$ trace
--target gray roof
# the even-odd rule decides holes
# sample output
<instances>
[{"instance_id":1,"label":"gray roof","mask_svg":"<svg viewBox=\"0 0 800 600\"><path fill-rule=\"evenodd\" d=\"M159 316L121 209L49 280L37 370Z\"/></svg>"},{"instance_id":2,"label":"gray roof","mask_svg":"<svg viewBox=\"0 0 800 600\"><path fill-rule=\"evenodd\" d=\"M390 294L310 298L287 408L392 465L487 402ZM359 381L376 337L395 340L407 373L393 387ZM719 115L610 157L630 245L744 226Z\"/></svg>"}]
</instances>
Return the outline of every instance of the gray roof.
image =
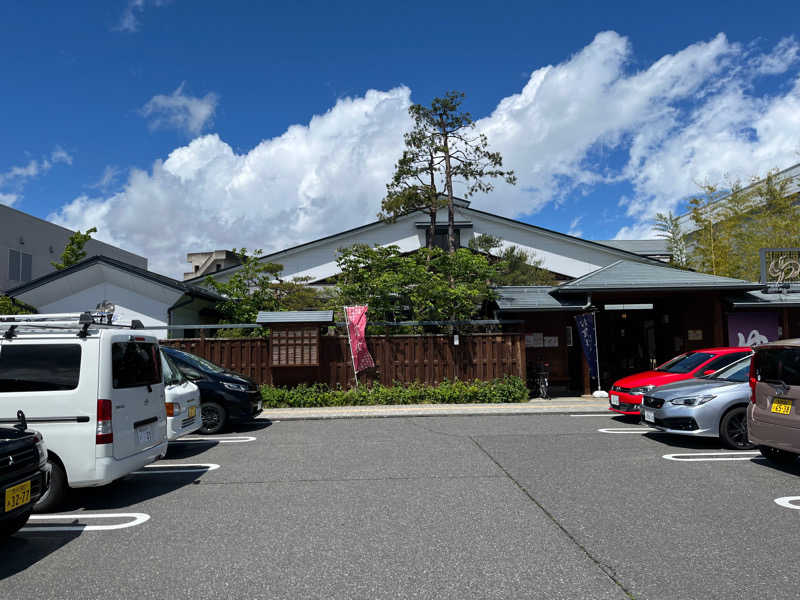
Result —
<instances>
[{"instance_id":1,"label":"gray roof","mask_svg":"<svg viewBox=\"0 0 800 600\"><path fill-rule=\"evenodd\" d=\"M323 311L260 311L257 316L256 323L261 324L300 323L333 323L333 310L325 310Z\"/></svg>"},{"instance_id":2,"label":"gray roof","mask_svg":"<svg viewBox=\"0 0 800 600\"><path fill-rule=\"evenodd\" d=\"M556 293L569 293L603 291L629 291L716 290L722 289L737 290L755 290L760 288L761 284L743 280L700 273L663 266L656 264L621 260L571 281L562 284L556 289Z\"/></svg>"},{"instance_id":3,"label":"gray roof","mask_svg":"<svg viewBox=\"0 0 800 600\"><path fill-rule=\"evenodd\" d=\"M724 300L735 308L758 308L762 307L767 308L776 307L800 307L800 289L793 287L790 291L782 292L774 292L768 293L761 290L751 291L726 297Z\"/></svg>"},{"instance_id":4,"label":"gray roof","mask_svg":"<svg viewBox=\"0 0 800 600\"><path fill-rule=\"evenodd\" d=\"M644 240L598 240L597 243L614 248L630 252L644 256L668 256L671 254L668 248L667 240L663 239L646 239Z\"/></svg>"},{"instance_id":5,"label":"gray roof","mask_svg":"<svg viewBox=\"0 0 800 600\"><path fill-rule=\"evenodd\" d=\"M557 298L548 293L554 289L550 286L501 286L496 288L498 295L497 303L500 310L507 311L515 311L580 310L586 308L588 303L586 297Z\"/></svg>"}]
</instances>

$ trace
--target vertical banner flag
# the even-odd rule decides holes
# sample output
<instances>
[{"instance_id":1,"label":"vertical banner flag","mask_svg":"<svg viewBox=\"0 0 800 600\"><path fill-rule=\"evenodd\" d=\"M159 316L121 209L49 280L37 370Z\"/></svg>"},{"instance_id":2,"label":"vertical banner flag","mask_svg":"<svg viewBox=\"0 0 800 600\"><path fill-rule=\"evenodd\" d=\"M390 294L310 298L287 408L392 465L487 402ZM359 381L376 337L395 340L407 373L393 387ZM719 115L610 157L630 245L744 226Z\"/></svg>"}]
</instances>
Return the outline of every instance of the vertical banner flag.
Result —
<instances>
[{"instance_id":1,"label":"vertical banner flag","mask_svg":"<svg viewBox=\"0 0 800 600\"><path fill-rule=\"evenodd\" d=\"M356 373L369 368L374 367L374 362L368 350L365 337L365 332L367 320L367 314L368 306L346 306L345 309L349 342L354 369Z\"/></svg>"},{"instance_id":2,"label":"vertical banner flag","mask_svg":"<svg viewBox=\"0 0 800 600\"><path fill-rule=\"evenodd\" d=\"M598 371L597 367L598 363L595 318L594 313L585 313L575 317L580 340L584 355L586 359L591 377L597 379L598 375Z\"/></svg>"}]
</instances>

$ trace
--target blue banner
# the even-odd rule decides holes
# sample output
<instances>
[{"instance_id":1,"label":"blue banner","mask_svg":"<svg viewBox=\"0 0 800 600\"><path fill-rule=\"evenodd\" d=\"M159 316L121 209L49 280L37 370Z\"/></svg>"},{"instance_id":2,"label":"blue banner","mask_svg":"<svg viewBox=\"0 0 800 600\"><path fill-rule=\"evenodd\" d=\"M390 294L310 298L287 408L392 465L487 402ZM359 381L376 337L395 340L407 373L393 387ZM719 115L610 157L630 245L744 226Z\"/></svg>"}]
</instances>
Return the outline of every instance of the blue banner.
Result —
<instances>
[{"instance_id":1,"label":"blue banner","mask_svg":"<svg viewBox=\"0 0 800 600\"><path fill-rule=\"evenodd\" d=\"M595 318L594 313L585 313L575 317L579 336L584 355L587 361L589 370L591 377L597 379L597 354L596 333Z\"/></svg>"}]
</instances>

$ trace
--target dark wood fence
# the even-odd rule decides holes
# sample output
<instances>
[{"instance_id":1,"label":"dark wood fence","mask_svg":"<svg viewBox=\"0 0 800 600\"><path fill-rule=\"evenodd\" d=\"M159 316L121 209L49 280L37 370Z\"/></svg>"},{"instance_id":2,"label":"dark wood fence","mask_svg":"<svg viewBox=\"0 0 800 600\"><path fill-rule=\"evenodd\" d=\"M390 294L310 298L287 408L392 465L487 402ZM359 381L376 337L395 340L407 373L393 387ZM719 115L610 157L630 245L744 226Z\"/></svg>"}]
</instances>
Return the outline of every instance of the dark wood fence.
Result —
<instances>
[{"instance_id":1,"label":"dark wood fence","mask_svg":"<svg viewBox=\"0 0 800 600\"><path fill-rule=\"evenodd\" d=\"M453 337L448 335L423 335L367 336L367 344L375 362L376 368L359 373L359 382L379 382L383 384L418 382L434 384L446 379L485 380L511 375L526 377L524 337L517 333L460 335L459 346L453 345ZM319 382L333 386L352 387L355 383L347 339L343 336L323 336L320 340L319 366L310 367L274 367L270 365L269 338L200 338L164 340L160 343L201 356L215 363L248 376L261 384L284 385Z\"/></svg>"}]
</instances>

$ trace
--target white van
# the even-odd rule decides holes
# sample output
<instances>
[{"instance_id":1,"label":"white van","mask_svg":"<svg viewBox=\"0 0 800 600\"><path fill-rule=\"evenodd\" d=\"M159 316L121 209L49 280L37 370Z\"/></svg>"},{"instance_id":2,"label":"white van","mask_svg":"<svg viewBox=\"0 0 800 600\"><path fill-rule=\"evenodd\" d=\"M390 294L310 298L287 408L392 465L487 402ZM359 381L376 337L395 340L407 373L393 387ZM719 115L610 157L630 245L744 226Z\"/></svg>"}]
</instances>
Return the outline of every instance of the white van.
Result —
<instances>
[{"instance_id":1,"label":"white van","mask_svg":"<svg viewBox=\"0 0 800 600\"><path fill-rule=\"evenodd\" d=\"M197 431L202 425L200 405L200 392L198 386L188 380L174 363L171 358L161 351L162 370L165 389L167 424L167 437L169 441L173 441L184 435Z\"/></svg>"},{"instance_id":2,"label":"white van","mask_svg":"<svg viewBox=\"0 0 800 600\"><path fill-rule=\"evenodd\" d=\"M53 510L61 503L69 487L88 487L105 485L164 456L167 449L165 396L158 342L155 337L137 334L136 329L142 326L136 320L130 328L99 324L90 313L77 314L0 316L0 422L9 422L14 419L17 410L23 410L31 427L41 432L47 446L52 472L50 489L36 504L34 510L38 512Z\"/></svg>"}]
</instances>

